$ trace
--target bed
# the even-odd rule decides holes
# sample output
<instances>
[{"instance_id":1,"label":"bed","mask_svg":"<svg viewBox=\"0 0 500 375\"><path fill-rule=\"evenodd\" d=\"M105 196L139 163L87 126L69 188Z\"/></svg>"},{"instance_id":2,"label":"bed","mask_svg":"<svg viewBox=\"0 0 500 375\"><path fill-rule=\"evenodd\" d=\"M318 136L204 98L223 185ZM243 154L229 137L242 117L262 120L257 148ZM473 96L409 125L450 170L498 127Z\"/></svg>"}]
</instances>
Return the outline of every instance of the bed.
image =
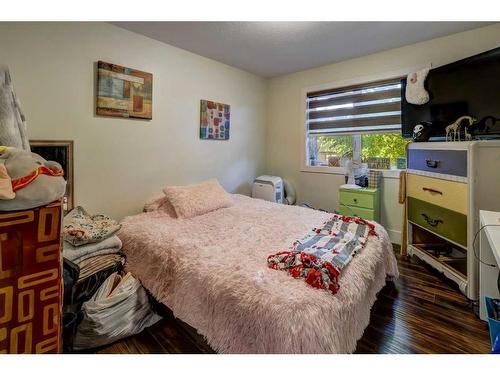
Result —
<instances>
[{"instance_id":1,"label":"bed","mask_svg":"<svg viewBox=\"0 0 500 375\"><path fill-rule=\"evenodd\" d=\"M188 219L176 219L159 210L125 218L119 233L127 259L127 270L135 274L156 299L171 309L175 316L193 327L206 338L209 345L219 353L352 353L369 322L371 308L379 291L386 284L386 279L398 277L397 264L387 232L380 225L376 225L377 237L370 237L365 246L341 273L339 280L340 288L335 296L324 290L312 288L302 279L294 279L285 272L268 268L266 261L268 255L287 248L296 240L329 218L331 214L301 207L280 205L239 195L233 195L234 205Z\"/></svg>"}]
</instances>

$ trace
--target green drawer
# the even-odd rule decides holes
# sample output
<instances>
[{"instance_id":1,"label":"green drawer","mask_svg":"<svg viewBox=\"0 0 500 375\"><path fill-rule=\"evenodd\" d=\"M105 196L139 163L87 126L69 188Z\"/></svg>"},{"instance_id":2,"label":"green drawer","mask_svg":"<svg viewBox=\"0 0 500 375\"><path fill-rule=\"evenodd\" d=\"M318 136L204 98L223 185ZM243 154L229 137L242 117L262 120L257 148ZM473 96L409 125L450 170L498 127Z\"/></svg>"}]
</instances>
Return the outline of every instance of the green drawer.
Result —
<instances>
[{"instance_id":1,"label":"green drawer","mask_svg":"<svg viewBox=\"0 0 500 375\"><path fill-rule=\"evenodd\" d=\"M361 189L357 190L341 189L339 195L340 204L343 205L372 209L375 209L378 195L377 189Z\"/></svg>"},{"instance_id":2,"label":"green drawer","mask_svg":"<svg viewBox=\"0 0 500 375\"><path fill-rule=\"evenodd\" d=\"M376 220L375 215L375 211L373 210L362 208L350 206L340 205L339 211L342 215L349 216L355 216L368 220Z\"/></svg>"},{"instance_id":3,"label":"green drawer","mask_svg":"<svg viewBox=\"0 0 500 375\"><path fill-rule=\"evenodd\" d=\"M408 219L414 223L453 241L464 246L467 246L467 216L450 210L412 197L408 197Z\"/></svg>"}]
</instances>

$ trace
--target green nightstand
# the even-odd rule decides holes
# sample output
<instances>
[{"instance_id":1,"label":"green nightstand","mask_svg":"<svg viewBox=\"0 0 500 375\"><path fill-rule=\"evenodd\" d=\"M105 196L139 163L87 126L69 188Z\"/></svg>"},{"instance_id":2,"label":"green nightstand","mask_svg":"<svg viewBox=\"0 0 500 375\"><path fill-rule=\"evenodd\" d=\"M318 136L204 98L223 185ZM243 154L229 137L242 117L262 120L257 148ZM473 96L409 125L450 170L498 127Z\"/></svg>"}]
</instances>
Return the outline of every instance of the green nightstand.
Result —
<instances>
[{"instance_id":1,"label":"green nightstand","mask_svg":"<svg viewBox=\"0 0 500 375\"><path fill-rule=\"evenodd\" d=\"M369 220L380 221L380 208L379 189L375 188L347 189L340 188L339 191L339 211L342 215L351 216L357 216Z\"/></svg>"}]
</instances>

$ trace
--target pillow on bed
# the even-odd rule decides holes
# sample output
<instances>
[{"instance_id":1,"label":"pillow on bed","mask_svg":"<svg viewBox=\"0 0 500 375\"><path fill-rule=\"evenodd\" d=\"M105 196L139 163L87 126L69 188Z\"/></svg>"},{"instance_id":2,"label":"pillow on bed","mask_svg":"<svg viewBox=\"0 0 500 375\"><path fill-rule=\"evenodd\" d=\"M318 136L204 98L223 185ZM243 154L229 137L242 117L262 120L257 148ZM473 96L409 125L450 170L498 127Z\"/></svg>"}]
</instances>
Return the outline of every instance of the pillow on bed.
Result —
<instances>
[{"instance_id":1,"label":"pillow on bed","mask_svg":"<svg viewBox=\"0 0 500 375\"><path fill-rule=\"evenodd\" d=\"M190 218L210 212L218 209L232 206L233 202L230 196L222 187L216 179L211 179L198 184L183 186L168 186L163 190L168 200L174 208L178 218Z\"/></svg>"},{"instance_id":2,"label":"pillow on bed","mask_svg":"<svg viewBox=\"0 0 500 375\"><path fill-rule=\"evenodd\" d=\"M151 199L146 202L143 208L143 211L146 212L160 211L166 214L172 218L176 218L177 216L174 209L166 196L162 195Z\"/></svg>"}]
</instances>

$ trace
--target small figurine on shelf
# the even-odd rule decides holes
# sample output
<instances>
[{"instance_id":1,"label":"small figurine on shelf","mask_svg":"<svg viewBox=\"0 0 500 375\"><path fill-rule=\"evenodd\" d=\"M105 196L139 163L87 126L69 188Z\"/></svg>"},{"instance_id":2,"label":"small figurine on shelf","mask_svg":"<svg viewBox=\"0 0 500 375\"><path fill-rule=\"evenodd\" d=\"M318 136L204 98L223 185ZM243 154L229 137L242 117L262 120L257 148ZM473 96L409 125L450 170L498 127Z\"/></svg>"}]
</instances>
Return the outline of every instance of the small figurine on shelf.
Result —
<instances>
[{"instance_id":1,"label":"small figurine on shelf","mask_svg":"<svg viewBox=\"0 0 500 375\"><path fill-rule=\"evenodd\" d=\"M471 140L472 136L467 132L467 127L474 123L476 119L470 116L460 116L456 121L449 125L445 128L446 134L446 141L461 141L461 132L462 122L468 122L464 124L464 128L465 140Z\"/></svg>"},{"instance_id":2,"label":"small figurine on shelf","mask_svg":"<svg viewBox=\"0 0 500 375\"><path fill-rule=\"evenodd\" d=\"M467 130L467 126L464 126L464 140L467 141L471 141L472 139L472 135Z\"/></svg>"},{"instance_id":3,"label":"small figurine on shelf","mask_svg":"<svg viewBox=\"0 0 500 375\"><path fill-rule=\"evenodd\" d=\"M474 133L478 133L487 134L492 131L492 129L498 121L500 123L500 119L490 115L483 117L479 120L475 122L467 128L470 130Z\"/></svg>"}]
</instances>

